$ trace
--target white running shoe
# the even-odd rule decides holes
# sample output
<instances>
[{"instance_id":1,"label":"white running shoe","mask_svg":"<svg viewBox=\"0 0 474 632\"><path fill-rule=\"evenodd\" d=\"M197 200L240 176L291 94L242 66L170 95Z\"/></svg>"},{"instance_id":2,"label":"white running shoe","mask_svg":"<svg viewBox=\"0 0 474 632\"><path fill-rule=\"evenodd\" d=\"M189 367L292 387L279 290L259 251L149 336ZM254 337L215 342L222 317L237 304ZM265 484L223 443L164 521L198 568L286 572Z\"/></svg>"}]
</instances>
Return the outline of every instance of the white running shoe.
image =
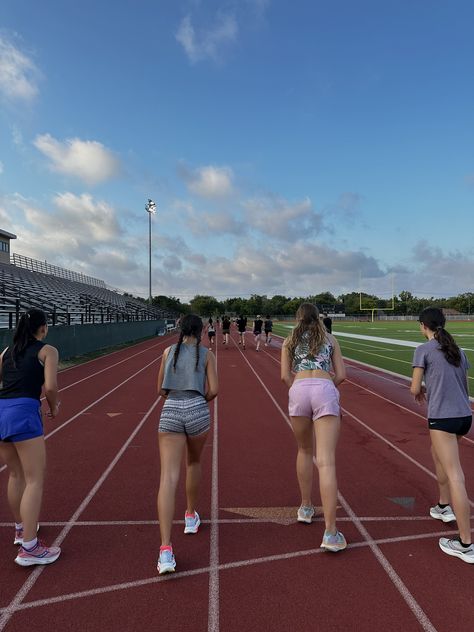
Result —
<instances>
[{"instance_id":1,"label":"white running shoe","mask_svg":"<svg viewBox=\"0 0 474 632\"><path fill-rule=\"evenodd\" d=\"M327 531L325 531L321 545L321 548L331 552L337 552L343 550L347 547L347 543L342 533L338 531L334 534L332 534Z\"/></svg>"},{"instance_id":2,"label":"white running shoe","mask_svg":"<svg viewBox=\"0 0 474 632\"><path fill-rule=\"evenodd\" d=\"M459 539L460 538L453 539L443 538L439 538L439 545L442 551L449 555L459 557L463 561L472 564L474 563L474 547L472 544L468 547L463 547Z\"/></svg>"},{"instance_id":3,"label":"white running shoe","mask_svg":"<svg viewBox=\"0 0 474 632\"><path fill-rule=\"evenodd\" d=\"M160 550L159 558L157 564L157 569L160 575L167 573L175 572L176 567L176 563L174 555L172 549L167 549L163 550Z\"/></svg>"},{"instance_id":4,"label":"white running shoe","mask_svg":"<svg viewBox=\"0 0 474 632\"><path fill-rule=\"evenodd\" d=\"M446 523L451 522L456 520L454 513L450 505L448 505L444 508L441 508L438 503L436 506L430 508L430 516L435 519L440 520Z\"/></svg>"},{"instance_id":5,"label":"white running shoe","mask_svg":"<svg viewBox=\"0 0 474 632\"><path fill-rule=\"evenodd\" d=\"M199 515L196 510L193 515L185 515L185 523L184 534L194 534L198 532L199 527L201 523Z\"/></svg>"},{"instance_id":6,"label":"white running shoe","mask_svg":"<svg viewBox=\"0 0 474 632\"><path fill-rule=\"evenodd\" d=\"M297 521L300 522L310 524L315 513L314 506L302 506L298 509L297 516Z\"/></svg>"}]
</instances>

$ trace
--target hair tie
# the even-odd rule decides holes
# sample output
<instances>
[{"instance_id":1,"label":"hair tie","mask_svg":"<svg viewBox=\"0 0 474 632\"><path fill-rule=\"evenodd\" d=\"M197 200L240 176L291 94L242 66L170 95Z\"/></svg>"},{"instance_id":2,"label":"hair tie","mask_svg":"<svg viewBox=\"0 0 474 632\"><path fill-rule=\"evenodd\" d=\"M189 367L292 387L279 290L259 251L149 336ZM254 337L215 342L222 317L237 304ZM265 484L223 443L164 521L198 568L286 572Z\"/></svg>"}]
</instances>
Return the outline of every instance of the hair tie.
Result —
<instances>
[{"instance_id":1,"label":"hair tie","mask_svg":"<svg viewBox=\"0 0 474 632\"><path fill-rule=\"evenodd\" d=\"M443 329L443 326L442 325L438 325L436 328L437 332L438 331Z\"/></svg>"}]
</instances>

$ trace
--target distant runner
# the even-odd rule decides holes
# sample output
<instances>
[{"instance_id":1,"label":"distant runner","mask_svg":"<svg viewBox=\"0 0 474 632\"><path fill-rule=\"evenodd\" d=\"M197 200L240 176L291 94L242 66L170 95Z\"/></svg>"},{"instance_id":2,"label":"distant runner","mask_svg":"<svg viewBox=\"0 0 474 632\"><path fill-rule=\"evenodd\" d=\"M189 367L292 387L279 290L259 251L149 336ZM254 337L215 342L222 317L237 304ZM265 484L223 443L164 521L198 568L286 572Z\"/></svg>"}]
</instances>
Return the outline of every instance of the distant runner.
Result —
<instances>
[{"instance_id":1,"label":"distant runner","mask_svg":"<svg viewBox=\"0 0 474 632\"><path fill-rule=\"evenodd\" d=\"M262 320L260 315L257 315L256 321L255 319L254 321L254 325L253 332L255 340L256 346L256 351L259 351L260 344L263 324L263 320Z\"/></svg>"},{"instance_id":2,"label":"distant runner","mask_svg":"<svg viewBox=\"0 0 474 632\"><path fill-rule=\"evenodd\" d=\"M241 314L237 320L236 323L239 335L239 341L238 343L242 345L242 348L245 349L245 335L247 327L247 318L245 317Z\"/></svg>"},{"instance_id":3,"label":"distant runner","mask_svg":"<svg viewBox=\"0 0 474 632\"><path fill-rule=\"evenodd\" d=\"M216 329L211 316L208 321L207 330L209 342L209 346L212 347L214 342L214 339L216 335Z\"/></svg>"},{"instance_id":4,"label":"distant runner","mask_svg":"<svg viewBox=\"0 0 474 632\"><path fill-rule=\"evenodd\" d=\"M270 317L270 315L267 315L264 323L265 339L265 346L267 346L272 343L271 342L272 338L273 322Z\"/></svg>"},{"instance_id":5,"label":"distant runner","mask_svg":"<svg viewBox=\"0 0 474 632\"><path fill-rule=\"evenodd\" d=\"M222 326L223 342L227 347L229 340L229 336L231 323L230 318L226 315L222 317Z\"/></svg>"}]
</instances>

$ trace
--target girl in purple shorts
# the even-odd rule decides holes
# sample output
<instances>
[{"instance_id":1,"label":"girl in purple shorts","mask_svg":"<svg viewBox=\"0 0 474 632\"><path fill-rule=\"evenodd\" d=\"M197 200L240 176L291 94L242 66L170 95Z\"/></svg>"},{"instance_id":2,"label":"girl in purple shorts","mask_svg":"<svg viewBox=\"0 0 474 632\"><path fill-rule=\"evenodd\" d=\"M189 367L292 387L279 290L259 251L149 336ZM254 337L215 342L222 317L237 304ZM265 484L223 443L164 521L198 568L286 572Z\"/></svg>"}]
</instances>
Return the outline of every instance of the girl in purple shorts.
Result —
<instances>
[{"instance_id":1,"label":"girl in purple shorts","mask_svg":"<svg viewBox=\"0 0 474 632\"><path fill-rule=\"evenodd\" d=\"M298 309L296 315L297 323L292 333L283 343L281 359L281 379L289 388L289 413L298 448L296 467L301 496L301 505L296 516L299 522L311 523L315 512L311 497L313 477L313 432L316 439L316 464L318 469L320 492L325 522L325 531L321 545L324 549L335 552L347 548L346 540L336 527L337 487L335 456L340 427L339 393L336 387L345 380L345 367L337 340L327 332L320 320L318 309L313 304L303 303ZM332 367L334 374L333 378L329 372Z\"/></svg>"},{"instance_id":2,"label":"girl in purple shorts","mask_svg":"<svg viewBox=\"0 0 474 632\"><path fill-rule=\"evenodd\" d=\"M472 422L472 412L467 383L467 371L470 366L465 355L445 328L445 316L439 308L426 308L419 316L420 330L427 341L416 348L413 361L413 373L411 391L418 403L428 402L428 424L431 441L431 450L435 466L439 490L439 503L430 509L430 516L444 522L450 522L456 520L459 528L459 538L439 538L439 545L442 551L449 555L457 557L468 563L474 563L474 547L471 539L470 516L470 507L465 485L465 478L460 461L458 445L463 436L469 432Z\"/></svg>"},{"instance_id":3,"label":"girl in purple shorts","mask_svg":"<svg viewBox=\"0 0 474 632\"><path fill-rule=\"evenodd\" d=\"M37 539L38 519L41 507L46 461L40 398L43 385L46 399L50 409L49 416L56 417L59 408L57 378L58 354L57 349L43 342L48 330L46 315L41 309L30 309L20 318L13 337L13 343L0 354L0 379L3 383L0 392L0 460L6 464L9 473L8 490L8 500L15 522L14 544L19 546L15 562L22 566L49 564L57 560L61 552L59 547L47 547Z\"/></svg>"}]
</instances>

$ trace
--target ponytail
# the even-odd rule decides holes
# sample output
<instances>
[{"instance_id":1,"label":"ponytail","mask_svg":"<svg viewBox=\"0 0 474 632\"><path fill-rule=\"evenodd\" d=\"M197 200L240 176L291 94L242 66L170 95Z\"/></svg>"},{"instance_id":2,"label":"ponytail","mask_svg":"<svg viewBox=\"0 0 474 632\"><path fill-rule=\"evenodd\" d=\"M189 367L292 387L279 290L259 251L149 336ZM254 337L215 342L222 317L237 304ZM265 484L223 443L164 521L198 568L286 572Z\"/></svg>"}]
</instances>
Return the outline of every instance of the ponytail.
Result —
<instances>
[{"instance_id":1,"label":"ponytail","mask_svg":"<svg viewBox=\"0 0 474 632\"><path fill-rule=\"evenodd\" d=\"M454 366L459 367L461 363L461 352L459 347L449 332L444 328L446 320L442 311L438 308L433 307L424 309L419 316L419 322L423 324L433 332L435 340L438 342L447 362Z\"/></svg>"},{"instance_id":2,"label":"ponytail","mask_svg":"<svg viewBox=\"0 0 474 632\"><path fill-rule=\"evenodd\" d=\"M174 371L176 371L176 366L180 350L181 345L183 341L184 335L183 330L182 332L181 330L179 339L175 349L174 355L173 366Z\"/></svg>"},{"instance_id":3,"label":"ponytail","mask_svg":"<svg viewBox=\"0 0 474 632\"><path fill-rule=\"evenodd\" d=\"M175 372L181 345L185 336L193 336L197 339L196 352L196 361L195 370L198 369L200 354L200 349L201 335L203 326L202 319L196 315L190 314L182 318L180 325L181 329L180 336L174 352L173 368Z\"/></svg>"},{"instance_id":4,"label":"ponytail","mask_svg":"<svg viewBox=\"0 0 474 632\"><path fill-rule=\"evenodd\" d=\"M11 355L14 363L16 357L21 354L35 337L40 327L47 324L46 314L40 309L33 308L22 314L19 320L13 336L13 344L11 350Z\"/></svg>"}]
</instances>

